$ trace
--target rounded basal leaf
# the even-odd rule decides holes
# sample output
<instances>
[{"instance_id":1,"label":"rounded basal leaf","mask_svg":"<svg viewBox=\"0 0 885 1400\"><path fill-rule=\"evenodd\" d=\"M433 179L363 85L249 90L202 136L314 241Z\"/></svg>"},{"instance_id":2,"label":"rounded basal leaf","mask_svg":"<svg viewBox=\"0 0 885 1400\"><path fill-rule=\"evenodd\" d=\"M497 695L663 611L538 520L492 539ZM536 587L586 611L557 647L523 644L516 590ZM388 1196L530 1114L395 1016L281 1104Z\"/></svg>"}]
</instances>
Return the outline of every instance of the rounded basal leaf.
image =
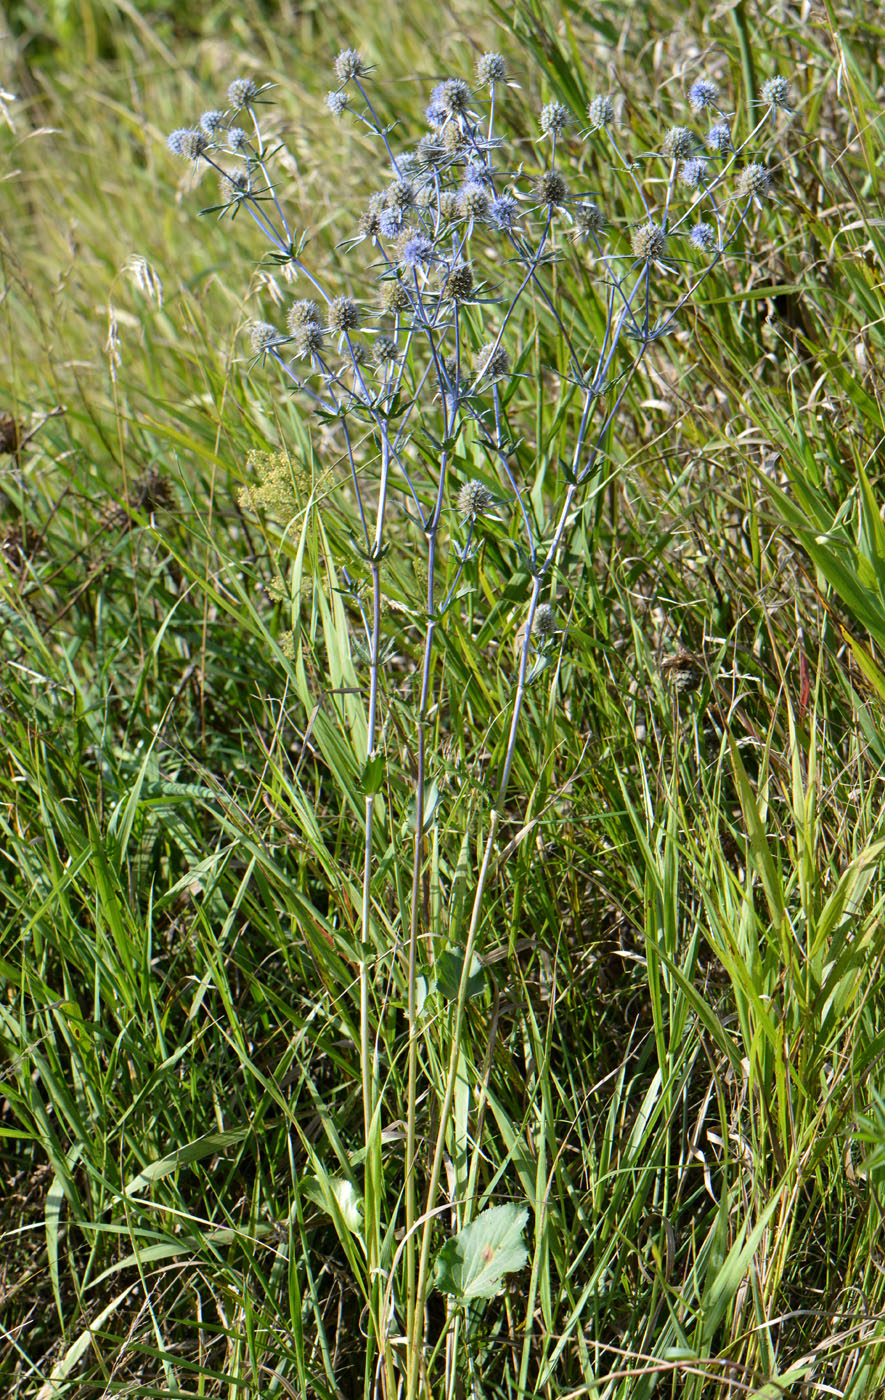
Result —
<instances>
[{"instance_id":1,"label":"rounded basal leaf","mask_svg":"<svg viewBox=\"0 0 885 1400\"><path fill-rule=\"evenodd\" d=\"M436 1259L434 1269L434 1283L441 1291L454 1295L458 1301L466 1302L476 1298L490 1298L500 1292L505 1274L521 1269L527 1261L528 1253L522 1235L528 1216L527 1208L510 1203L488 1209L443 1246Z\"/></svg>"}]
</instances>

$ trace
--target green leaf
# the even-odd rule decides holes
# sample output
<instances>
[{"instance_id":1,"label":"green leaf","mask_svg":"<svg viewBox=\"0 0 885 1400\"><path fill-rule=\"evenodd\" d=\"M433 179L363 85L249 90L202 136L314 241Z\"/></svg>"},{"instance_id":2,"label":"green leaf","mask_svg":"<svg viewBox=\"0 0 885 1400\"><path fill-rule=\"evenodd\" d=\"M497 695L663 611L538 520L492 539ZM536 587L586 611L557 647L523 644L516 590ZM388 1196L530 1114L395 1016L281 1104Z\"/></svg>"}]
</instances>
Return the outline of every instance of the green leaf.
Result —
<instances>
[{"instance_id":1,"label":"green leaf","mask_svg":"<svg viewBox=\"0 0 885 1400\"><path fill-rule=\"evenodd\" d=\"M438 956L436 966L438 991L447 999L454 1000L458 998L464 965L464 951L458 947L444 951ZM474 953L467 980L467 998L472 998L480 994L485 988L485 977L482 963Z\"/></svg>"},{"instance_id":2,"label":"green leaf","mask_svg":"<svg viewBox=\"0 0 885 1400\"><path fill-rule=\"evenodd\" d=\"M385 770L384 757L382 753L377 753L367 760L363 768L360 783L360 789L364 796L371 796L378 792L382 785Z\"/></svg>"},{"instance_id":3,"label":"green leaf","mask_svg":"<svg viewBox=\"0 0 885 1400\"><path fill-rule=\"evenodd\" d=\"M527 1261L528 1253L522 1235L528 1216L528 1209L513 1204L506 1204L488 1209L443 1246L436 1259L434 1269L434 1283L441 1291L454 1295L459 1301L466 1302L472 1299L493 1297L502 1289L503 1275L521 1269Z\"/></svg>"},{"instance_id":4,"label":"green leaf","mask_svg":"<svg viewBox=\"0 0 885 1400\"><path fill-rule=\"evenodd\" d=\"M339 1218L351 1233L358 1235L362 1228L363 1218L363 1204L352 1183L345 1178L310 1176L302 1180L301 1187L304 1197L325 1211L335 1220Z\"/></svg>"}]
</instances>

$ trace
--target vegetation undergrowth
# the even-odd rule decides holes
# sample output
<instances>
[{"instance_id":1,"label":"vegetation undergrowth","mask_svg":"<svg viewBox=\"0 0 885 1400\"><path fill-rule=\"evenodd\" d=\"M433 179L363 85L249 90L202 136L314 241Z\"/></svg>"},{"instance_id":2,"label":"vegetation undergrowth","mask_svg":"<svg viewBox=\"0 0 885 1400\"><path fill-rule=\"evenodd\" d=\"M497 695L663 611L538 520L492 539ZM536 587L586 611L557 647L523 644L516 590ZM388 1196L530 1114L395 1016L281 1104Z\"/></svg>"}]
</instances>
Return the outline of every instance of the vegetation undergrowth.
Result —
<instances>
[{"instance_id":1,"label":"vegetation undergrowth","mask_svg":"<svg viewBox=\"0 0 885 1400\"><path fill-rule=\"evenodd\" d=\"M186 27L154 7L13 7L3 89L2 625L2 1276L0 1376L12 1396L542 1396L873 1395L885 1392L880 1194L885 1153L883 957L885 538L881 509L882 70L876 30L853 9L673 8L519 4L513 9L408 10L392 29L379 8L194 10Z\"/></svg>"}]
</instances>

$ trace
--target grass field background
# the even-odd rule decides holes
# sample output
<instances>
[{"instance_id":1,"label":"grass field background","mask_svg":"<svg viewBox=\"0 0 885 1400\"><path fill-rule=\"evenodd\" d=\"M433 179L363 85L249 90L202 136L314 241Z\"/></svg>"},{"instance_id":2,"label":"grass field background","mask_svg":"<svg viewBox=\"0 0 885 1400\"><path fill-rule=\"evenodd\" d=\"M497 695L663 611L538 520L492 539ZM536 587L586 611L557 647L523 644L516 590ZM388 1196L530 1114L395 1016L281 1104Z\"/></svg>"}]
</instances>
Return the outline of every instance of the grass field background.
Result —
<instances>
[{"instance_id":1,"label":"grass field background","mask_svg":"<svg viewBox=\"0 0 885 1400\"><path fill-rule=\"evenodd\" d=\"M885 626L882 23L853 4L452 4L163 7L82 3L8 5L2 51L0 457L0 830L0 1383L8 1396L331 1397L761 1397L885 1395L885 998L882 984L885 832ZM352 45L371 62L378 112L414 141L431 88L493 48L508 59L518 158L537 166L536 112L553 99L576 114L570 149L590 185L615 178L615 236L625 237L624 183L580 136L594 94L616 93L633 152L654 148L695 77L712 70L748 128L765 78L788 75L796 107L772 128L776 197L751 216L752 237L717 269L629 386L608 445L610 475L575 508L545 594L559 625L531 682L476 931L476 965L463 956L518 667L529 579L509 516L491 525L439 640L424 808L419 983L407 963L415 829L414 744L422 639L423 542L404 510L393 515L384 575L382 726L369 967L362 944L367 679L344 572L360 568L340 442L248 347L250 321L278 317L294 292L245 219L197 218L216 188L166 151L166 134L217 104L233 77L277 83L267 121L285 144L280 186L317 271L347 286L372 249L342 251L383 163L376 143L324 109L336 52ZM512 323L512 351L536 369L515 381L506 405L521 479L541 536L554 518L573 415L561 343L538 295ZM414 1182L425 1200L435 1142L446 1150L427 1238L431 1259L490 1208L524 1208L526 1259L488 1300L419 1286L405 1231L406 1141L415 1142ZM599 283L571 244L546 272L576 340L600 335ZM487 470L480 447L465 440L452 466L458 482ZM376 1060L373 1118L365 1124L367 1028ZM283 472L283 496L255 498L265 471ZM410 1035L410 976L422 1005Z\"/></svg>"}]
</instances>

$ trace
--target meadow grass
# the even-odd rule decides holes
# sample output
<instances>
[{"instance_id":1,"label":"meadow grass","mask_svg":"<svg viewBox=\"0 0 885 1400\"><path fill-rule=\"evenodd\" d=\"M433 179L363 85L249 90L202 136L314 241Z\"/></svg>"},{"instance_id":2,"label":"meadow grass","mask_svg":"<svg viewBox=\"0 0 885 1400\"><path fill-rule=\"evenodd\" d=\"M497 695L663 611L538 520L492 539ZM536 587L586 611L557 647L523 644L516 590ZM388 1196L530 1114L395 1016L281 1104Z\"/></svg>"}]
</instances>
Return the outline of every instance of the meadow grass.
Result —
<instances>
[{"instance_id":1,"label":"meadow grass","mask_svg":"<svg viewBox=\"0 0 885 1400\"><path fill-rule=\"evenodd\" d=\"M885 1394L883 890L885 725L885 530L882 520L882 33L853 7L616 5L404 6L394 23L378 6L157 9L85 3L11 7L4 70L2 282L2 794L0 1378L9 1396L432 1397L863 1396ZM749 131L766 78L788 75L796 109L765 128L776 193L625 386L600 474L569 511L543 590L557 627L538 650L524 626L534 590L517 511L497 511L463 566L463 591L435 634L432 705L419 697L427 629L425 540L399 504L385 524L377 738L370 745L367 652L352 588L359 522L339 434L250 352L248 324L283 319L294 290L246 217L197 220L216 187L171 157L164 142L243 74L277 84L268 118L286 144L279 180L319 278L347 276L343 250L383 160L376 141L324 110L336 52L352 45L376 65L371 100L413 140L432 86L500 49L514 79L512 135L522 160L538 166L536 113L561 101L577 119L564 144L592 187L609 180L623 241L630 178L580 136L594 94L623 98L632 151L652 150L695 78L715 69ZM505 391L512 468L538 539L549 541L567 489L576 400L550 295L582 348L606 333L598 264L565 242L514 317L507 346L521 371ZM448 446L454 483L495 476L477 431ZM455 489L443 519L443 579L454 578ZM367 436L358 477L374 487L377 462ZM516 743L507 747L520 674L525 682ZM469 332L481 341L485 311L466 310ZM468 1289L485 1261L491 1298ZM367 803L375 831L367 873Z\"/></svg>"}]
</instances>

